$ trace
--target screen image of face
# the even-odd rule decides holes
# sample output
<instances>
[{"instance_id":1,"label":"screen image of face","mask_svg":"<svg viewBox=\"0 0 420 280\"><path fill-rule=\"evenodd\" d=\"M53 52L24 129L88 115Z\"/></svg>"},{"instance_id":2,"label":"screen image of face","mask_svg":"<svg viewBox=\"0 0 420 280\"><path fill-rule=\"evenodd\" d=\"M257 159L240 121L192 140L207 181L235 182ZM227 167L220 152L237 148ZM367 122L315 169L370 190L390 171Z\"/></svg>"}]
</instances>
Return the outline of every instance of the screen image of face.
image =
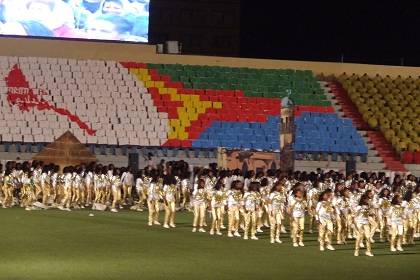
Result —
<instances>
[{"instance_id":1,"label":"screen image of face","mask_svg":"<svg viewBox=\"0 0 420 280\"><path fill-rule=\"evenodd\" d=\"M150 0L0 0L0 36L8 36L12 35L16 36L70 38L90 40L102 40L136 42L148 43L149 11L149 4Z\"/></svg>"}]
</instances>

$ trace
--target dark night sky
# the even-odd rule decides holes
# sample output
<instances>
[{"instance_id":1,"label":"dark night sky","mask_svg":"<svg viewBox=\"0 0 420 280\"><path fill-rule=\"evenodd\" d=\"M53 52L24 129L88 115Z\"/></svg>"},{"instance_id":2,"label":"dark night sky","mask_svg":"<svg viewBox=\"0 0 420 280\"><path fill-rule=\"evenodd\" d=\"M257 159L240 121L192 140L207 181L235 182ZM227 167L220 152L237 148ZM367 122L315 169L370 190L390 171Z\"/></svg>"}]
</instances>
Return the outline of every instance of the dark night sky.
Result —
<instances>
[{"instance_id":1,"label":"dark night sky","mask_svg":"<svg viewBox=\"0 0 420 280\"><path fill-rule=\"evenodd\" d=\"M310 0L280 1L242 1L241 22L241 56L275 59L327 61L340 61L342 52L344 56L344 62L401 65L401 58L404 58L404 65L420 66L420 2L411 0L405 1L322 1Z\"/></svg>"}]
</instances>

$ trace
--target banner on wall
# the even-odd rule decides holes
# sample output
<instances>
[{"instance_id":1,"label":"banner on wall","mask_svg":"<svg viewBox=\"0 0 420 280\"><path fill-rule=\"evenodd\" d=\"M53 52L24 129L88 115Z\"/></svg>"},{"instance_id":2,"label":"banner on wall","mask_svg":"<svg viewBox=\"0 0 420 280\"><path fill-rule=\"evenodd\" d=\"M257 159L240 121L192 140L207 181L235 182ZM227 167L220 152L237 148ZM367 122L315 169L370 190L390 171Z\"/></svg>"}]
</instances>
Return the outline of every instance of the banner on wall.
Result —
<instances>
[{"instance_id":1,"label":"banner on wall","mask_svg":"<svg viewBox=\"0 0 420 280\"><path fill-rule=\"evenodd\" d=\"M260 151L240 150L236 150L221 148L219 148L218 155L218 165L223 168L231 170L238 169L242 170L243 174L247 171L252 170L256 172L262 171L264 172L270 169L275 170L279 168L280 156L278 152L264 152Z\"/></svg>"},{"instance_id":2,"label":"banner on wall","mask_svg":"<svg viewBox=\"0 0 420 280\"><path fill-rule=\"evenodd\" d=\"M148 43L149 17L149 0L92 0L88 1L74 0L0 0L0 35L6 35L36 37L63 38L68 38L90 40L99 40L122 41Z\"/></svg>"}]
</instances>

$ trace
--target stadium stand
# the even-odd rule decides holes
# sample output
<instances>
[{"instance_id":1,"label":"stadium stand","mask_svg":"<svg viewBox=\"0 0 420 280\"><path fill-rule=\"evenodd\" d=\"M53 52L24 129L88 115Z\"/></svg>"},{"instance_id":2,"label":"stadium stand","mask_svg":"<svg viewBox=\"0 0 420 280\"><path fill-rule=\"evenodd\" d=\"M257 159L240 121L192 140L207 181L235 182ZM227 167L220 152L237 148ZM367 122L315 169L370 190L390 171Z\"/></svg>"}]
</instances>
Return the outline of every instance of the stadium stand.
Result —
<instances>
[{"instance_id":1,"label":"stadium stand","mask_svg":"<svg viewBox=\"0 0 420 280\"><path fill-rule=\"evenodd\" d=\"M267 69L171 64L151 64L145 63L65 59L34 57L0 57L0 68L3 78L0 85L3 89L1 104L0 127L3 143L7 147L12 144L25 146L28 152L32 151L31 143L36 143L40 149L69 129L83 143L92 148L99 146L102 152L108 151L103 147L111 147L114 152L116 147L140 149L146 147L188 148L205 150L223 147L228 148L279 151L278 125L280 120L280 103L288 88L292 89L292 97L296 102L295 117L297 127L295 148L299 158L312 154L314 159L331 154L334 161L340 153L343 157L361 155L365 162L368 150L365 141L358 132L351 119L341 117L335 113L321 86L315 79L311 71L296 71L289 69Z\"/></svg>"},{"instance_id":2,"label":"stadium stand","mask_svg":"<svg viewBox=\"0 0 420 280\"><path fill-rule=\"evenodd\" d=\"M420 99L420 78L415 79L411 77L405 78L399 76L394 79L389 76L383 77L379 75L372 77L366 74L361 76L355 74L351 75L342 74L338 79L340 84L331 85L333 89L345 90L353 103L357 108L365 123L368 123L370 130L376 130L368 133L371 138L387 165L396 164L401 161L397 155L401 156L406 150L413 154L419 150L420 144L418 136L420 119L420 110L418 106ZM411 163L414 157L405 156L406 163Z\"/></svg>"}]
</instances>

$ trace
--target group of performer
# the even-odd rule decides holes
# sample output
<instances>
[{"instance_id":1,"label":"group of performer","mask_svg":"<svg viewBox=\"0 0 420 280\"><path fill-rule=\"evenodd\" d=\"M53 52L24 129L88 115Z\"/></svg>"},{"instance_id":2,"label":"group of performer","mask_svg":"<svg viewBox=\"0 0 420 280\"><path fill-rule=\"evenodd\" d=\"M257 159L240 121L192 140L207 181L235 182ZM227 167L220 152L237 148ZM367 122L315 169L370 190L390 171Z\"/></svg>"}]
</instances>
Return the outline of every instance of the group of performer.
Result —
<instances>
[{"instance_id":1,"label":"group of performer","mask_svg":"<svg viewBox=\"0 0 420 280\"><path fill-rule=\"evenodd\" d=\"M336 235L336 244L346 244L347 240L355 238L355 256L359 256L359 249L366 247L366 256L372 256L371 244L375 242L374 235L379 231L379 242L390 241L390 251L403 251L402 245L414 244L414 238L420 237L420 184L414 175L403 176L398 174L391 183L385 174L350 173L346 176L341 172L315 173L298 172L288 173L272 170L264 172L247 171L244 177L239 170L196 169L192 174L188 169L169 164L162 168L154 168L150 166L138 172L135 177L131 168L117 168L112 165L104 166L94 163L66 167L62 170L55 164L44 165L41 161L30 163L8 162L1 170L0 182L2 186L1 200L3 209L18 204L28 210L32 210L36 207L66 210L90 207L95 210L105 210L108 206L113 213L127 205L133 210L142 211L147 208L149 213L148 225L162 225L159 221L159 213L163 208L165 212L163 224L165 228L176 227L175 220L176 210L187 209L194 213L192 232L206 232L206 213L210 211L212 219L210 230L211 235L222 235L227 214L227 237L241 237L240 228L244 239L258 240L257 234L262 232L262 228L270 228L270 243L281 243L280 234L286 232L284 221L288 214L293 247L304 246L305 212L309 214L309 234L317 227L320 250L334 250L332 237ZM139 199L136 203L133 198L134 192Z\"/></svg>"}]
</instances>

